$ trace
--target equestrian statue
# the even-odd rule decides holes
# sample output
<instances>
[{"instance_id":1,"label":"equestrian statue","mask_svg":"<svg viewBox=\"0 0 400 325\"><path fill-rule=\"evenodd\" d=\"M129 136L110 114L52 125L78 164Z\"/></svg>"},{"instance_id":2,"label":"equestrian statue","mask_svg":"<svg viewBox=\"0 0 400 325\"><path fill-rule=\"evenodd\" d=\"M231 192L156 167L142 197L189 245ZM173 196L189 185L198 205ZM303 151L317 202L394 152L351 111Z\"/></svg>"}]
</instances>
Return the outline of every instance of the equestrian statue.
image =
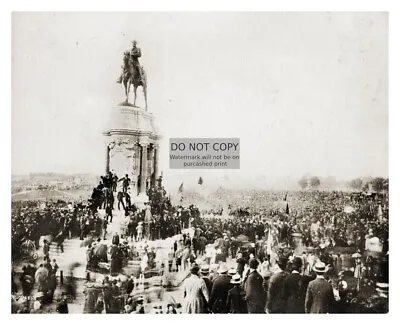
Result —
<instances>
[{"instance_id":1,"label":"equestrian statue","mask_svg":"<svg viewBox=\"0 0 400 325\"><path fill-rule=\"evenodd\" d=\"M141 56L141 51L139 47L137 47L137 42L132 40L132 50L124 52L123 60L122 71L121 75L117 81L118 83L122 83L125 87L126 103L128 103L128 96L130 89L131 85L133 85L134 93L134 101L133 106L136 106L137 90L138 86L142 86L145 102L145 108L147 111L147 79L146 74L143 68L139 63L139 59Z\"/></svg>"}]
</instances>

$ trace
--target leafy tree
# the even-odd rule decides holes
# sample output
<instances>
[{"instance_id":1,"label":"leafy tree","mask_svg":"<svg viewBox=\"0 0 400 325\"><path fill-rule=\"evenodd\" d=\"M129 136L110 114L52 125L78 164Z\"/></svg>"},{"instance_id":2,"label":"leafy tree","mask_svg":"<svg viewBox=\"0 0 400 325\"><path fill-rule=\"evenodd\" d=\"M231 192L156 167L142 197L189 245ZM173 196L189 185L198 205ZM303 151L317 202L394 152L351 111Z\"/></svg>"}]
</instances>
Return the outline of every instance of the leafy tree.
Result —
<instances>
[{"instance_id":1,"label":"leafy tree","mask_svg":"<svg viewBox=\"0 0 400 325\"><path fill-rule=\"evenodd\" d=\"M376 177L378 178L374 178L371 183L372 183L372 187L374 191L379 192L383 192L381 191L385 190L386 184L388 189L388 183L385 179L381 177Z\"/></svg>"},{"instance_id":2,"label":"leafy tree","mask_svg":"<svg viewBox=\"0 0 400 325\"><path fill-rule=\"evenodd\" d=\"M363 187L363 183L362 179L358 178L351 180L349 186L350 184L350 187L356 190L361 190Z\"/></svg>"},{"instance_id":3,"label":"leafy tree","mask_svg":"<svg viewBox=\"0 0 400 325\"><path fill-rule=\"evenodd\" d=\"M304 178L300 179L298 183L301 189L304 189L302 190L306 189L306 188L308 184L308 183L307 179L303 177Z\"/></svg>"},{"instance_id":4,"label":"leafy tree","mask_svg":"<svg viewBox=\"0 0 400 325\"><path fill-rule=\"evenodd\" d=\"M311 187L313 188L317 188L319 187L321 183L320 184L320 179L318 177L314 176L315 177L311 177L310 182Z\"/></svg>"}]
</instances>

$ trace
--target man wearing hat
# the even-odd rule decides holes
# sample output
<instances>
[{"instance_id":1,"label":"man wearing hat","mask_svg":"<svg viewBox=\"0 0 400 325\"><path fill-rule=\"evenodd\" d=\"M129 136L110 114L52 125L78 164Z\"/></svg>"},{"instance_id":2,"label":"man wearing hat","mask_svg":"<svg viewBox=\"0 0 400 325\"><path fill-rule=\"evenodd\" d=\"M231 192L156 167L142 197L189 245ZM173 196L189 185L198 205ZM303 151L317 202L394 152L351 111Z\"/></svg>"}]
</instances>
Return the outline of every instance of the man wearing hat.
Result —
<instances>
[{"instance_id":1,"label":"man wearing hat","mask_svg":"<svg viewBox=\"0 0 400 325\"><path fill-rule=\"evenodd\" d=\"M302 267L302 259L299 257L295 257L292 263L292 272L284 280L283 288L285 301L285 313L305 313L304 306L306 291L308 283L305 277L300 274Z\"/></svg>"},{"instance_id":2,"label":"man wearing hat","mask_svg":"<svg viewBox=\"0 0 400 325\"><path fill-rule=\"evenodd\" d=\"M264 313L265 304L266 300L265 293L263 286L263 277L258 273L257 269L259 262L254 258L249 261L249 267L250 269L246 280L244 285L244 289L246 294L245 298L247 303L247 307L248 313Z\"/></svg>"},{"instance_id":3,"label":"man wearing hat","mask_svg":"<svg viewBox=\"0 0 400 325\"><path fill-rule=\"evenodd\" d=\"M388 313L389 309L388 295L389 291L389 284L387 283L378 283L380 282L376 283L376 290L377 294L371 297L370 300L370 312L373 313Z\"/></svg>"},{"instance_id":4,"label":"man wearing hat","mask_svg":"<svg viewBox=\"0 0 400 325\"><path fill-rule=\"evenodd\" d=\"M271 277L269 283L268 289L267 312L270 313L285 313L285 299L283 289L285 279L288 274L285 270L286 270L287 258L280 256L277 262L277 269Z\"/></svg>"},{"instance_id":5,"label":"man wearing hat","mask_svg":"<svg viewBox=\"0 0 400 325\"><path fill-rule=\"evenodd\" d=\"M211 264L210 267L210 271L208 277L212 283L214 282L219 275L218 272L218 268L219 268L218 264Z\"/></svg>"},{"instance_id":6,"label":"man wearing hat","mask_svg":"<svg viewBox=\"0 0 400 325\"><path fill-rule=\"evenodd\" d=\"M238 274L234 274L236 275L233 275L230 282L233 286L233 288L228 291L227 302L227 308L229 313L232 314L236 314L247 313L245 297L245 295L240 285L242 281L241 276Z\"/></svg>"},{"instance_id":7,"label":"man wearing hat","mask_svg":"<svg viewBox=\"0 0 400 325\"><path fill-rule=\"evenodd\" d=\"M37 292L35 296L34 295L35 302L34 300L33 309L29 312L32 313L43 313L42 308L42 302L44 295L44 293L42 292Z\"/></svg>"},{"instance_id":8,"label":"man wearing hat","mask_svg":"<svg viewBox=\"0 0 400 325\"><path fill-rule=\"evenodd\" d=\"M144 304L143 306L144 301L144 297L145 296L141 295L137 297L135 301L136 303L136 308L134 314L145 314L144 309Z\"/></svg>"},{"instance_id":9,"label":"man wearing hat","mask_svg":"<svg viewBox=\"0 0 400 325\"><path fill-rule=\"evenodd\" d=\"M305 313L314 313L321 314L332 313L335 300L332 285L324 278L324 274L328 271L328 267L322 262L318 262L314 265L313 270L316 274L316 279L310 282L307 289L306 293L305 304Z\"/></svg>"},{"instance_id":10,"label":"man wearing hat","mask_svg":"<svg viewBox=\"0 0 400 325\"><path fill-rule=\"evenodd\" d=\"M201 273L202 278L206 284L206 286L208 290L209 295L211 295L212 288L213 284L209 277L209 266L207 265L203 265L200 270L200 275Z\"/></svg>"},{"instance_id":11,"label":"man wearing hat","mask_svg":"<svg viewBox=\"0 0 400 325\"><path fill-rule=\"evenodd\" d=\"M122 181L122 184L123 194L127 193L127 190L129 185L131 181L131 180L128 175L127 173L124 178L119 179L118 182Z\"/></svg>"},{"instance_id":12,"label":"man wearing hat","mask_svg":"<svg viewBox=\"0 0 400 325\"><path fill-rule=\"evenodd\" d=\"M227 308L226 303L228 292L232 287L232 285L230 282L231 278L227 275L228 269L225 264L221 264L218 270L219 276L214 280L209 305L213 313L227 313Z\"/></svg>"},{"instance_id":13,"label":"man wearing hat","mask_svg":"<svg viewBox=\"0 0 400 325\"><path fill-rule=\"evenodd\" d=\"M198 274L200 268L195 262L191 267L191 276L184 280L183 286L184 292L183 313L188 314L196 314L205 313L207 305L209 298L208 290L204 281Z\"/></svg>"},{"instance_id":14,"label":"man wearing hat","mask_svg":"<svg viewBox=\"0 0 400 325\"><path fill-rule=\"evenodd\" d=\"M56 311L61 314L67 314L69 313L68 309L67 296L65 292L62 292L62 296L58 304L57 305Z\"/></svg>"}]
</instances>

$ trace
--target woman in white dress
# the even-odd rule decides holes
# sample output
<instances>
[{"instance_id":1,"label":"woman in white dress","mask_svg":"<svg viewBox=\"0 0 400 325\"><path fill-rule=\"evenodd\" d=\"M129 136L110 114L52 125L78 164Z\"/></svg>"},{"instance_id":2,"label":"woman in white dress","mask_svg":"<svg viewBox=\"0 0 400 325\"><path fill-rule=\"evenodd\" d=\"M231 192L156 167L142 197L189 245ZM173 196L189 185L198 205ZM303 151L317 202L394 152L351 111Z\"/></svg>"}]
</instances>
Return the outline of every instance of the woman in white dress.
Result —
<instances>
[{"instance_id":1,"label":"woman in white dress","mask_svg":"<svg viewBox=\"0 0 400 325\"><path fill-rule=\"evenodd\" d=\"M182 314L200 314L206 312L206 304L209 300L209 293L206 285L204 280L198 275L199 267L195 262L190 269L191 275L185 280L183 284L184 292L184 299L182 309Z\"/></svg>"}]
</instances>

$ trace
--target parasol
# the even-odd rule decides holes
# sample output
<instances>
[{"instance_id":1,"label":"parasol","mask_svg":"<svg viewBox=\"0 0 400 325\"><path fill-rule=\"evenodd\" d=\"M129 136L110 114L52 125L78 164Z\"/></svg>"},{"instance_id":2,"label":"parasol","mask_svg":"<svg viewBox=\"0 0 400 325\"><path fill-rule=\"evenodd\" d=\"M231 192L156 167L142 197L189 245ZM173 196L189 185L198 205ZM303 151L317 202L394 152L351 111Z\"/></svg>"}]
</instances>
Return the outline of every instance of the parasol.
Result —
<instances>
[{"instance_id":1,"label":"parasol","mask_svg":"<svg viewBox=\"0 0 400 325\"><path fill-rule=\"evenodd\" d=\"M242 242L241 247L247 249L253 247L252 244L253 243L247 242Z\"/></svg>"},{"instance_id":2,"label":"parasol","mask_svg":"<svg viewBox=\"0 0 400 325\"><path fill-rule=\"evenodd\" d=\"M236 237L236 240L240 242L249 242L249 237L244 235L240 235Z\"/></svg>"},{"instance_id":3,"label":"parasol","mask_svg":"<svg viewBox=\"0 0 400 325\"><path fill-rule=\"evenodd\" d=\"M69 265L70 269L73 269L77 267L81 266L81 263L77 262L75 262Z\"/></svg>"}]
</instances>

